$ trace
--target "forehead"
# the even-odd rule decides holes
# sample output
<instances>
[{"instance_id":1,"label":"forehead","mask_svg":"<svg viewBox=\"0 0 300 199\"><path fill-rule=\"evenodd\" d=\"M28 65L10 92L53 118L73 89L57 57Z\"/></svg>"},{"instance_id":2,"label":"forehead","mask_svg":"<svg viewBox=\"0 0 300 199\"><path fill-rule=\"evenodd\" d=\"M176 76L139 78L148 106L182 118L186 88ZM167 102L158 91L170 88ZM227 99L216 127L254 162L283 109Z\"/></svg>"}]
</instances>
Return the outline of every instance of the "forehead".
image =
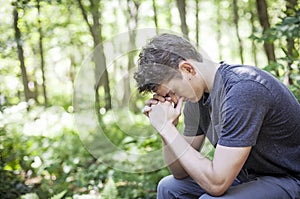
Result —
<instances>
[{"instance_id":1,"label":"forehead","mask_svg":"<svg viewBox=\"0 0 300 199\"><path fill-rule=\"evenodd\" d=\"M155 93L161 96L166 96L170 91L171 90L167 84L161 84L163 85L159 85L156 90Z\"/></svg>"}]
</instances>

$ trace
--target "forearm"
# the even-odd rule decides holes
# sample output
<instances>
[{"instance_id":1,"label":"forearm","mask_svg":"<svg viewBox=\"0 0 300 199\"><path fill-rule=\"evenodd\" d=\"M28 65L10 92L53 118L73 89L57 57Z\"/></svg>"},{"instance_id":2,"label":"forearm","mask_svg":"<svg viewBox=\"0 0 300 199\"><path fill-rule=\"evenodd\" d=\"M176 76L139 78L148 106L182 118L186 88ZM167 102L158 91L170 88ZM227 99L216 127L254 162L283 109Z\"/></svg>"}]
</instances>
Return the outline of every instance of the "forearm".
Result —
<instances>
[{"instance_id":1,"label":"forearm","mask_svg":"<svg viewBox=\"0 0 300 199\"><path fill-rule=\"evenodd\" d=\"M184 169L180 163L178 159L174 154L172 150L169 145L167 145L163 138L162 141L163 147L163 151L164 159L170 171L175 178L182 179L188 176L187 172Z\"/></svg>"},{"instance_id":2,"label":"forearm","mask_svg":"<svg viewBox=\"0 0 300 199\"><path fill-rule=\"evenodd\" d=\"M251 151L252 146L246 146L242 147L236 146L237 147L224 146L217 144L214 155L214 157L212 161L199 153L195 148L199 149L199 143L202 143L204 136L196 137L198 146L197 147L191 146L190 142L187 142L172 123L172 121L179 116L182 105L182 97L179 101L176 108L175 108L168 102L158 104L151 107L151 111L149 113L149 119L154 128L158 131L165 143L170 149L171 153L165 155L174 153L172 158L177 160L185 172L197 182L201 188L211 195L215 196L219 196L225 193L225 192L230 186L244 165ZM176 170L174 165L172 169Z\"/></svg>"},{"instance_id":3,"label":"forearm","mask_svg":"<svg viewBox=\"0 0 300 199\"><path fill-rule=\"evenodd\" d=\"M160 134L165 135L169 135L164 137L165 144L167 144L175 157L176 157L178 162L181 166L184 171L190 176L205 190L209 193L215 195L220 195L223 191L227 189L227 184L225 184L222 177L218 176L218 172L215 172L214 164L210 160L203 156L197 151L179 134L177 130L174 126L170 124L165 127L163 131L167 131Z\"/></svg>"}]
</instances>

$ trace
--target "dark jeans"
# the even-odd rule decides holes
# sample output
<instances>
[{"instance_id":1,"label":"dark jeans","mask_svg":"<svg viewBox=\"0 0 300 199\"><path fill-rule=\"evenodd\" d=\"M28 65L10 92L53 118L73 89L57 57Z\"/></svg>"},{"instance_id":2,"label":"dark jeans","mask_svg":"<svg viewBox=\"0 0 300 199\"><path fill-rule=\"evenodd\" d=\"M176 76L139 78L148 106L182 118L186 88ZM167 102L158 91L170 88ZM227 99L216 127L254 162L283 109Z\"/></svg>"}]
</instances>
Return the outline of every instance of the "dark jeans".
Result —
<instances>
[{"instance_id":1,"label":"dark jeans","mask_svg":"<svg viewBox=\"0 0 300 199\"><path fill-rule=\"evenodd\" d=\"M222 199L300 199L300 180L290 176L279 177L269 176L247 176L247 178L243 175L238 177L224 195L219 197L215 197L211 196L204 191L193 179L189 177L181 180L175 179L172 175L164 178L159 182L158 186L157 195L157 199L211 199L215 198Z\"/></svg>"}]
</instances>

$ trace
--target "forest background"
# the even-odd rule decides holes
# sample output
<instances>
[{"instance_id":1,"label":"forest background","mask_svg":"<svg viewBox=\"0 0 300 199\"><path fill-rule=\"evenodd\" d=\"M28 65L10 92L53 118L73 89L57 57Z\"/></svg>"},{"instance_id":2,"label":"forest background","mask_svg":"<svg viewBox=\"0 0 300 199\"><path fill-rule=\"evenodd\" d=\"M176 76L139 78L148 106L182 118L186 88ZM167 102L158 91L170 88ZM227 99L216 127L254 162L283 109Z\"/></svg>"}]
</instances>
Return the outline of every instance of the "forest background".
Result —
<instances>
[{"instance_id":1,"label":"forest background","mask_svg":"<svg viewBox=\"0 0 300 199\"><path fill-rule=\"evenodd\" d=\"M135 172L127 172L119 166L115 166L116 161L106 164L91 154L82 141L74 117L80 102L74 104L77 76L86 64L94 66L92 76L96 77L102 74L97 84L93 85L94 103L91 110L96 112L98 125L102 127L103 133L126 153L136 152L143 153L159 150L161 146L160 140L141 111L149 95L144 96L137 93L131 71L135 70L138 51L124 54L113 62L112 70L103 70L109 65L103 44L127 32L133 49L137 48L137 29L149 28L169 30L184 35L198 47L204 50L212 60L254 65L271 73L286 85L300 101L300 5L298 0L115 0L108 1L98 0L0 0L0 159L0 198L156 198L156 185L160 178L170 173L165 166L149 172L136 169ZM213 158L213 148L207 141L202 151L209 158ZM140 162L125 156L126 161L135 168ZM148 137L141 139L137 137L142 131ZM131 123L124 119L130 117ZM183 128L182 119L179 128Z\"/></svg>"}]
</instances>

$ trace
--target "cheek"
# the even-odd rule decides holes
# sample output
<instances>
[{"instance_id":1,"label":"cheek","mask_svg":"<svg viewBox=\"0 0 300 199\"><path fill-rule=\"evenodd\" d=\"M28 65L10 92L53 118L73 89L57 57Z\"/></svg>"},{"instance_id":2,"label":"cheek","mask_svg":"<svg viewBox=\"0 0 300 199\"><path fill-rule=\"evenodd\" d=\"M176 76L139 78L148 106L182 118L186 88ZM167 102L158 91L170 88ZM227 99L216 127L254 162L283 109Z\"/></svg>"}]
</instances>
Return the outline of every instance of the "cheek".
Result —
<instances>
[{"instance_id":1,"label":"cheek","mask_svg":"<svg viewBox=\"0 0 300 199\"><path fill-rule=\"evenodd\" d=\"M182 91L181 92L184 97L192 98L196 95L196 91L190 86L192 85L186 85L186 87L182 89Z\"/></svg>"}]
</instances>

